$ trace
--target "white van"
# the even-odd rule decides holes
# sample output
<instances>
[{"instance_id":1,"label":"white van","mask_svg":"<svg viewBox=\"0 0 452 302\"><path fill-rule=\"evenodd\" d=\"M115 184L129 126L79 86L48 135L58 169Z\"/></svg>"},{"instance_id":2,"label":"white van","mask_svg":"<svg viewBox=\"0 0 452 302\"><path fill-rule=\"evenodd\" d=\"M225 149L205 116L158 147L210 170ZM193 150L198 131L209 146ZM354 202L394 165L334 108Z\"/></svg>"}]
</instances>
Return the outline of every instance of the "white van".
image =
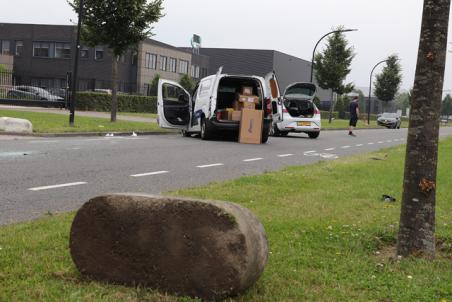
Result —
<instances>
[{"instance_id":1,"label":"white van","mask_svg":"<svg viewBox=\"0 0 452 302\"><path fill-rule=\"evenodd\" d=\"M222 74L222 67L217 74L201 79L191 95L179 84L172 81L160 79L158 87L158 106L159 124L161 128L180 129L184 135L188 136L194 133L199 133L202 140L208 140L216 133L224 131L233 131L238 134L240 125L240 121L221 120L220 113L222 109L232 108L237 94L243 86L253 87L253 95L258 96L259 100L256 109L264 111L263 118L262 143L267 142L274 112L272 106L272 94L270 82L274 75L272 72L265 78L257 76L241 75L232 75Z\"/></svg>"}]
</instances>

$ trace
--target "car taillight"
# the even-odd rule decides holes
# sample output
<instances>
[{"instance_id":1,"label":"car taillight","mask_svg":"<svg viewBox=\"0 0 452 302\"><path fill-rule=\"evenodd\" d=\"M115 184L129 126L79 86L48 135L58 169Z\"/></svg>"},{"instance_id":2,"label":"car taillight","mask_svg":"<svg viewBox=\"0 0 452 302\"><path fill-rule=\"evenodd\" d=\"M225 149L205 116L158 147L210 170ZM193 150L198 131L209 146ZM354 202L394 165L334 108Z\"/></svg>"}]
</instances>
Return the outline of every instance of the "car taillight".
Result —
<instances>
[{"instance_id":1,"label":"car taillight","mask_svg":"<svg viewBox=\"0 0 452 302\"><path fill-rule=\"evenodd\" d=\"M314 114L316 115L320 115L321 113L319 109L317 108L315 108Z\"/></svg>"},{"instance_id":2,"label":"car taillight","mask_svg":"<svg viewBox=\"0 0 452 302\"><path fill-rule=\"evenodd\" d=\"M284 106L283 111L283 113L288 113L288 111Z\"/></svg>"},{"instance_id":3,"label":"car taillight","mask_svg":"<svg viewBox=\"0 0 452 302\"><path fill-rule=\"evenodd\" d=\"M265 98L266 105L266 107L265 111L267 115L270 114L274 113L273 112L272 106L271 99L267 98L266 100Z\"/></svg>"}]
</instances>

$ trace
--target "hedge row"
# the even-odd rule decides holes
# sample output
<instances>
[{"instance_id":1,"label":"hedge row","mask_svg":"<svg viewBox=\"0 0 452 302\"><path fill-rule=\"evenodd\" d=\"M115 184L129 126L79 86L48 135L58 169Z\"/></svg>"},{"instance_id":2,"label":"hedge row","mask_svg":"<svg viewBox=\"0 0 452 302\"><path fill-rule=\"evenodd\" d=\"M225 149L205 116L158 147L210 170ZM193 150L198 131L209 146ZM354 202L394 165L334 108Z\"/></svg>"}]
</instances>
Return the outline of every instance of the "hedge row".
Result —
<instances>
[{"instance_id":1,"label":"hedge row","mask_svg":"<svg viewBox=\"0 0 452 302\"><path fill-rule=\"evenodd\" d=\"M131 95L118 94L118 111L121 112L153 113L157 113L157 98L155 97ZM76 109L84 111L98 111L107 112L111 111L111 95L101 93L85 92L78 92L76 102Z\"/></svg>"}]
</instances>

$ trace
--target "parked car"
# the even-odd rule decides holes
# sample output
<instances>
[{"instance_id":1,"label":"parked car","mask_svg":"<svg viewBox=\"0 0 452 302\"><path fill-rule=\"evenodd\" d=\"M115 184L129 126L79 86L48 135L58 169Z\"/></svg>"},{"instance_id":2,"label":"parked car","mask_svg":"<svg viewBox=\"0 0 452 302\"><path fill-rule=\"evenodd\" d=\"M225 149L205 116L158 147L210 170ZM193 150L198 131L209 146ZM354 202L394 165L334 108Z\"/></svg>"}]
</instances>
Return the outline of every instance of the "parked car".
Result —
<instances>
[{"instance_id":1,"label":"parked car","mask_svg":"<svg viewBox=\"0 0 452 302\"><path fill-rule=\"evenodd\" d=\"M283 96L277 99L277 104L273 106L277 108L278 113L274 119L271 134L275 136L287 136L290 132L301 133L306 133L310 138L315 139L319 137L321 129L321 116L320 111L316 106L313 101L316 91L316 85L311 83L295 83L288 86L285 91Z\"/></svg>"},{"instance_id":2,"label":"parked car","mask_svg":"<svg viewBox=\"0 0 452 302\"><path fill-rule=\"evenodd\" d=\"M383 113L383 114L379 116L377 120L377 124L380 126L383 126L392 129L400 129L401 125L401 116L396 113Z\"/></svg>"},{"instance_id":3,"label":"parked car","mask_svg":"<svg viewBox=\"0 0 452 302\"><path fill-rule=\"evenodd\" d=\"M158 103L159 125L164 128L180 129L184 135L188 136L194 133L199 133L202 140L208 140L215 134L221 132L229 131L239 133L240 122L232 120L223 120L220 113L227 108L233 108L233 104L236 99L236 93L242 86L252 87L253 95L258 96L259 100L255 108L264 111L263 118L262 143L267 142L270 128L272 123L272 111L270 90L268 88L268 83L266 79L261 77L248 75L228 75L222 73L222 67L217 74L201 79L195 88L193 94L188 93L182 86L175 82L162 79L159 80L158 91Z\"/></svg>"},{"instance_id":4,"label":"parked car","mask_svg":"<svg viewBox=\"0 0 452 302\"><path fill-rule=\"evenodd\" d=\"M28 86L14 86L9 92L8 90L7 96L11 98L23 99L28 100L32 100L53 101L64 101L64 99L63 98L52 94L46 90L38 87Z\"/></svg>"},{"instance_id":5,"label":"parked car","mask_svg":"<svg viewBox=\"0 0 452 302\"><path fill-rule=\"evenodd\" d=\"M50 94L63 98L66 98L68 90L64 88L50 88L46 90L48 90Z\"/></svg>"}]
</instances>

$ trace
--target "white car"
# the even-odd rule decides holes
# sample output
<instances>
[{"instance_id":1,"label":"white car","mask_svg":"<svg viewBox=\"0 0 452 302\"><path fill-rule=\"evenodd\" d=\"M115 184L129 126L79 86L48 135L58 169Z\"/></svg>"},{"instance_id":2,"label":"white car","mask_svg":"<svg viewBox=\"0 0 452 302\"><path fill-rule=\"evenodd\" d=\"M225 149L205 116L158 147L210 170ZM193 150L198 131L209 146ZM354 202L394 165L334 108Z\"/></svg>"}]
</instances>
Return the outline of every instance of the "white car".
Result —
<instances>
[{"instance_id":1,"label":"white car","mask_svg":"<svg viewBox=\"0 0 452 302\"><path fill-rule=\"evenodd\" d=\"M301 133L306 133L310 138L315 139L319 137L321 129L321 115L319 110L315 105L313 101L316 91L316 85L311 83L294 83L286 88L284 95L278 98L277 103L273 105L274 109L276 106L278 113L273 116L273 126L270 133L274 136L287 136L290 132Z\"/></svg>"}]
</instances>

